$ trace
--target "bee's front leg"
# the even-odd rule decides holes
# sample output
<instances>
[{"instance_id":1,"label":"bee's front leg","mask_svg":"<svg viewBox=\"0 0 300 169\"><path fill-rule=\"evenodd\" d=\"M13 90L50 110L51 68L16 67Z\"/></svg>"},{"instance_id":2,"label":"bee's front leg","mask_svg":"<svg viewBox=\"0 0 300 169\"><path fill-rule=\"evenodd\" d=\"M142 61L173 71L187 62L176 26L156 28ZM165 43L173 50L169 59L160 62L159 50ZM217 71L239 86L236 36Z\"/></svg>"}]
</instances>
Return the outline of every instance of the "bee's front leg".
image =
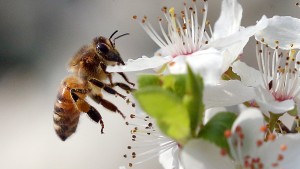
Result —
<instances>
[{"instance_id":1,"label":"bee's front leg","mask_svg":"<svg viewBox=\"0 0 300 169\"><path fill-rule=\"evenodd\" d=\"M112 87L113 87L112 76L112 74L111 73L106 71L107 66L102 62L100 62L100 65L102 69L107 76Z\"/></svg>"},{"instance_id":2,"label":"bee's front leg","mask_svg":"<svg viewBox=\"0 0 300 169\"><path fill-rule=\"evenodd\" d=\"M126 82L133 86L135 86L135 84L129 81L129 80L126 75L122 72L118 72L118 74L120 74Z\"/></svg>"}]
</instances>

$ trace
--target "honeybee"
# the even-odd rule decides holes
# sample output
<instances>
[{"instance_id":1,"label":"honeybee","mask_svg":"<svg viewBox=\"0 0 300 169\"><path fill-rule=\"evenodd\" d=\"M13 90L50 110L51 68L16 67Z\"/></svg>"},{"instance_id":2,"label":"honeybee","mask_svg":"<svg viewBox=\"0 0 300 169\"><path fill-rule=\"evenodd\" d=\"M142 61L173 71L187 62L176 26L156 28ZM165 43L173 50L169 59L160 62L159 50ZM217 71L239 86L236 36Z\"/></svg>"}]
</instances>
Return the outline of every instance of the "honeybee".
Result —
<instances>
[{"instance_id":1,"label":"honeybee","mask_svg":"<svg viewBox=\"0 0 300 169\"><path fill-rule=\"evenodd\" d=\"M119 113L124 118L125 118L124 114L111 102L103 98L102 91L103 90L107 93L115 95L125 99L127 98L112 88L117 86L124 90L128 93L134 89L128 85L134 86L135 84L129 81L125 74L122 72L118 72L129 85L119 82L113 83L112 78L112 73L107 72L106 69L107 65L125 64L120 56L119 52L115 47L115 40L123 36L128 35L128 33L120 35L112 40L113 36L118 32L116 30L108 39L102 36L94 38L93 42L90 45L84 46L76 53L69 63L68 68L72 75L66 78L62 81L59 89L54 107L54 114L53 118L55 131L62 141L64 141L75 132L78 124L80 115L82 112L87 114L92 120L101 125L101 133L103 133L104 125L103 119L98 111L85 100L87 96L110 111ZM110 80L106 84L104 80ZM130 102L128 98L127 100L128 104ZM134 108L134 103L131 104Z\"/></svg>"}]
</instances>

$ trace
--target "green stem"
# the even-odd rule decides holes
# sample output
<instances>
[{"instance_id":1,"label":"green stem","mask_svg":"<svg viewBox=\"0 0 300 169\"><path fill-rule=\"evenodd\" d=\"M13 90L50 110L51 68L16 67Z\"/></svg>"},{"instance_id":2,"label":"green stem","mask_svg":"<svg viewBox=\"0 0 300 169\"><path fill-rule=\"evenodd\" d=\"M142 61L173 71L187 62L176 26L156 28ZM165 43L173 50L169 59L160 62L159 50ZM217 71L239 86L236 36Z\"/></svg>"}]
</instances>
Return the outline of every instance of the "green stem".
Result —
<instances>
[{"instance_id":1,"label":"green stem","mask_svg":"<svg viewBox=\"0 0 300 169\"><path fill-rule=\"evenodd\" d=\"M269 124L269 128L272 133L275 127L275 123L276 124L278 120L283 114L277 114L270 112Z\"/></svg>"}]
</instances>

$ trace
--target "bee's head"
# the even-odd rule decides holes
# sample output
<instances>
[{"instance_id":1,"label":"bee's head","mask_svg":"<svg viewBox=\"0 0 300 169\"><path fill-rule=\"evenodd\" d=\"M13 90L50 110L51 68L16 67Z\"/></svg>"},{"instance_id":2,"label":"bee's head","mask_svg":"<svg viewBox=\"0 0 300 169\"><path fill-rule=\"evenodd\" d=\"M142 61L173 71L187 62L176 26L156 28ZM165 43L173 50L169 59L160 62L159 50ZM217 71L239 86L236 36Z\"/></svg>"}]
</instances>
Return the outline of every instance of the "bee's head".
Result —
<instances>
[{"instance_id":1,"label":"bee's head","mask_svg":"<svg viewBox=\"0 0 300 169\"><path fill-rule=\"evenodd\" d=\"M94 44L96 48L97 53L103 57L106 61L110 61L115 62L118 64L120 64L125 65L125 64L120 55L118 51L115 47L115 40L123 36L128 35L128 33L124 34L121 35L117 37L112 40L111 40L113 36L118 32L116 30L110 37L109 39L106 38L102 36L98 37L94 39Z\"/></svg>"}]
</instances>

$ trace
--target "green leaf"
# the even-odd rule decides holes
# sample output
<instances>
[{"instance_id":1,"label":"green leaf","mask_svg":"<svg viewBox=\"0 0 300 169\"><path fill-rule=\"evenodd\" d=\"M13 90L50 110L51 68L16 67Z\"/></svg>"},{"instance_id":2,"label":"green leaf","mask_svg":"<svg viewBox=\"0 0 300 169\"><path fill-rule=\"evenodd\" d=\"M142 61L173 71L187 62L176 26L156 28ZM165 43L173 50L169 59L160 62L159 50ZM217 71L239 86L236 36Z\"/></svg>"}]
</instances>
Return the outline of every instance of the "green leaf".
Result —
<instances>
[{"instance_id":1,"label":"green leaf","mask_svg":"<svg viewBox=\"0 0 300 169\"><path fill-rule=\"evenodd\" d=\"M204 105L202 100L203 90L203 86L204 86L202 78L193 74L193 73L190 67L188 65L188 77L186 83L186 90L185 95L183 99L184 104L186 107L189 113L190 123L191 132L192 136L196 136L198 132L199 126L202 125L203 116L204 110Z\"/></svg>"},{"instance_id":2,"label":"green leaf","mask_svg":"<svg viewBox=\"0 0 300 169\"><path fill-rule=\"evenodd\" d=\"M232 71L232 67L229 67L227 71L223 73L222 78L224 80L239 80L240 81L241 80L240 76L236 74L236 73Z\"/></svg>"},{"instance_id":3,"label":"green leaf","mask_svg":"<svg viewBox=\"0 0 300 169\"><path fill-rule=\"evenodd\" d=\"M190 136L190 127L189 129L190 123L188 113L182 102L181 98L175 94L167 90L165 90L159 87L152 86L152 87L143 88L134 92L134 95L142 109L146 112L151 116L154 117L162 132L163 132L170 137L182 144L186 142Z\"/></svg>"},{"instance_id":4,"label":"green leaf","mask_svg":"<svg viewBox=\"0 0 300 169\"><path fill-rule=\"evenodd\" d=\"M181 97L183 97L185 93L186 89L186 75L168 75L161 77L161 78L163 82L163 88L171 91Z\"/></svg>"},{"instance_id":5,"label":"green leaf","mask_svg":"<svg viewBox=\"0 0 300 169\"><path fill-rule=\"evenodd\" d=\"M165 89L172 91L174 93L175 93L181 97L185 94L186 80L186 75L167 75L163 76L157 75L150 75L146 74L148 75L140 75L138 79L138 84L140 89L141 88L152 86L161 86Z\"/></svg>"},{"instance_id":6,"label":"green leaf","mask_svg":"<svg viewBox=\"0 0 300 169\"><path fill-rule=\"evenodd\" d=\"M203 120L204 106L202 99L203 91L203 86L204 86L202 78L194 74L193 73L189 66L188 69L188 74L173 75L175 74L161 76L155 75L144 75L140 76L138 80L139 88L136 92L135 96L142 107L144 111L156 119L160 127L167 135L176 139L183 139L178 137L182 134L172 129L177 129L174 127L183 127L181 126L171 126L174 125L178 125L178 123L182 123L180 118L174 119L178 117L170 113L165 113L169 111L172 112L174 111L181 112L181 116L185 116L183 120L188 121L183 123L183 125L189 124L188 129L184 129L190 133L183 133L186 134L182 137L185 139L187 135L189 136L196 137L198 133ZM161 119L162 115L158 115L159 113L164 114L163 119ZM167 119L176 120L171 122L167 121ZM177 106L178 110L171 108ZM161 110L158 114L156 108L157 109Z\"/></svg>"},{"instance_id":7,"label":"green leaf","mask_svg":"<svg viewBox=\"0 0 300 169\"><path fill-rule=\"evenodd\" d=\"M233 123L237 116L233 113L227 112L221 112L223 113L219 113L212 117L212 118L201 130L199 134L199 137L212 142L219 146L219 147L227 149L229 153L229 148L227 140L225 136L224 137L224 132L231 129Z\"/></svg>"},{"instance_id":8,"label":"green leaf","mask_svg":"<svg viewBox=\"0 0 300 169\"><path fill-rule=\"evenodd\" d=\"M138 78L138 84L139 88L142 88L150 86L159 86L163 83L162 82L159 77L160 76L147 74L145 75L140 75Z\"/></svg>"},{"instance_id":9,"label":"green leaf","mask_svg":"<svg viewBox=\"0 0 300 169\"><path fill-rule=\"evenodd\" d=\"M288 111L288 114L295 117L298 115L297 107L296 107L292 110Z\"/></svg>"},{"instance_id":10,"label":"green leaf","mask_svg":"<svg viewBox=\"0 0 300 169\"><path fill-rule=\"evenodd\" d=\"M271 132L273 132L274 128L275 130L275 124L276 126L277 122L279 119L283 114L284 113L280 114L269 112L270 117L268 123L268 127Z\"/></svg>"}]
</instances>

